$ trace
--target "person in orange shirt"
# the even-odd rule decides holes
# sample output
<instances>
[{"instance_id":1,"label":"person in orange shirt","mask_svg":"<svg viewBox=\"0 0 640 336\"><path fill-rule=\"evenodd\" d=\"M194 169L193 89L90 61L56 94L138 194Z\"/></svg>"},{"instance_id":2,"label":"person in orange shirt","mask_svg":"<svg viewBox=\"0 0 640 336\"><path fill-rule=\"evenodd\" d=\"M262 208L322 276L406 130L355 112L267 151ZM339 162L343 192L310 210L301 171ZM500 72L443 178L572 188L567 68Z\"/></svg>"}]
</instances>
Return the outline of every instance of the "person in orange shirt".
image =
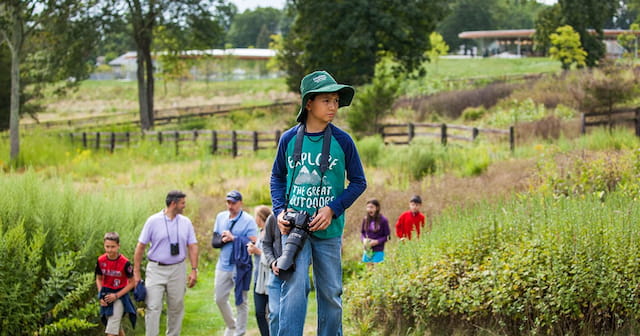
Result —
<instances>
[{"instance_id":1,"label":"person in orange shirt","mask_svg":"<svg viewBox=\"0 0 640 336\"><path fill-rule=\"evenodd\" d=\"M396 234L401 240L408 239L410 240L412 237L412 231L415 230L418 237L420 236L421 229L425 223L425 216L420 211L420 207L422 203L421 197L419 195L415 195L410 199L409 204L409 210L402 213L399 217L395 225Z\"/></svg>"}]
</instances>

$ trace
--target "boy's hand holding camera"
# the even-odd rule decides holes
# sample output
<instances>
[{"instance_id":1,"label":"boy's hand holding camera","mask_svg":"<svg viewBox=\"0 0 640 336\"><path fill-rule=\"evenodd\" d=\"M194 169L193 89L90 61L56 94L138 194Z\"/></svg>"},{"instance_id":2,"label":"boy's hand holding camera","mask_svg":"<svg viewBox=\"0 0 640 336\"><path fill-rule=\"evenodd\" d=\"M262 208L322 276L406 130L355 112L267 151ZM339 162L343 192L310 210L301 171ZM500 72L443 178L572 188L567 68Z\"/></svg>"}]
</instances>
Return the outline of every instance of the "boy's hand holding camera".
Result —
<instances>
[{"instance_id":1,"label":"boy's hand holding camera","mask_svg":"<svg viewBox=\"0 0 640 336\"><path fill-rule=\"evenodd\" d=\"M334 213L330 207L326 206L317 211L313 219L309 224L309 231L319 231L327 229L331 223Z\"/></svg>"}]
</instances>

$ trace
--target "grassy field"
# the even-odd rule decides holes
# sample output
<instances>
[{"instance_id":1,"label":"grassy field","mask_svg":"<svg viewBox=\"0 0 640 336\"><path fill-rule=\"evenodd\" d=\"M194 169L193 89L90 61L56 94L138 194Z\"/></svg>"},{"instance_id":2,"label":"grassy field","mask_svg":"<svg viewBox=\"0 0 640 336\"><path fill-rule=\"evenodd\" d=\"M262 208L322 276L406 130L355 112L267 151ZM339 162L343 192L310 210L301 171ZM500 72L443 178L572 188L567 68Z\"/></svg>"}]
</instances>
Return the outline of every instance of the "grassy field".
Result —
<instances>
[{"instance_id":1,"label":"grassy field","mask_svg":"<svg viewBox=\"0 0 640 336\"><path fill-rule=\"evenodd\" d=\"M588 137L548 139L534 138L519 144L513 153L503 146L485 142L469 145L455 143L443 148L433 143L418 142L407 147L381 145L379 140L358 141L359 150L367 155L364 164L369 183L367 191L347 212L343 254L346 290L345 335L373 335L377 309L389 309L385 316L415 316L417 320L429 318L416 313L437 302L421 301L419 284L405 288L416 280L407 269L418 265L429 272L428 265L454 265L437 275L453 277L457 266L450 262L453 255L482 261L493 236L486 236L468 249L460 249L458 242L471 240L475 229L490 228L498 220L502 222L501 233L515 234L528 227L543 228L539 236L531 235L531 241L558 239L570 246L571 236L581 224L577 215L582 207L613 206L604 215L625 217L621 208L635 204L623 201L620 192L636 201L638 196L636 151L640 144L629 130L594 131ZM162 207L162 196L170 189L182 189L188 194L186 214L193 221L200 244L200 277L198 285L187 292L187 311L183 330L185 335L220 335L223 325L213 298L214 267L217 254L208 244L215 214L224 209L224 195L230 189L240 189L246 199L246 209L269 202L268 177L275 151L265 150L235 158L200 153L175 157L171 146L144 144L110 153L72 147L63 136L23 132L22 148L24 167L12 170L8 165L8 139L0 137L0 186L12 198L3 198L0 204L0 252L12 243L25 242L17 251L30 249L31 238L15 239L21 235L8 229L23 225L36 233L48 230L62 238L42 258L61 258L72 250L84 253L78 262L80 272L91 272L91 261L100 253L99 236L103 231L112 230L124 232L123 251L131 257L137 235L146 217ZM389 260L403 260L396 268L383 266L382 277L371 277L360 262L359 225L366 199L377 198L382 202L382 211L392 223L407 206L407 201L412 194L422 194L424 201L423 209L434 226L434 234L414 243L402 245L394 238L388 246ZM437 64L429 65L430 83L469 76L476 77L548 71L560 65L545 59L496 60L492 59L456 60L441 59ZM120 105L135 108L135 85L131 83L86 82L72 98L48 101L53 116L100 113L83 110L92 105L116 112ZM290 97L280 79L266 82L218 83L186 83L182 90L193 84L191 91L211 103L220 97L242 103L272 97ZM257 114L232 116L214 122L232 127L238 123L249 125L272 124L273 120ZM398 335L411 327L416 336L426 329L426 325L395 317ZM174 87L162 104L192 103L201 99L177 94ZM503 239L511 254L525 256L529 242L511 246L511 239ZM316 310L312 296L307 321L310 336L314 331ZM384 305L394 301L399 308L407 301L411 301L412 312L400 312ZM616 227L627 225L625 231L635 235L637 221L615 222ZM249 319L250 335L258 335L252 308ZM430 174L414 174L423 164L435 168ZM521 261L496 254L505 266ZM374 279L380 290L368 293L371 283L366 279ZM408 82L406 89L431 85L426 83ZM624 160L616 160L608 153L618 153ZM459 316L445 316L455 324ZM610 193L614 203L603 202ZM389 301L385 293L397 294ZM60 301L63 297L53 296L52 302ZM523 210L511 213L507 207ZM78 247L77 241L91 243ZM54 265L59 259L46 259ZM567 165L582 159L581 164Z\"/></svg>"}]
</instances>

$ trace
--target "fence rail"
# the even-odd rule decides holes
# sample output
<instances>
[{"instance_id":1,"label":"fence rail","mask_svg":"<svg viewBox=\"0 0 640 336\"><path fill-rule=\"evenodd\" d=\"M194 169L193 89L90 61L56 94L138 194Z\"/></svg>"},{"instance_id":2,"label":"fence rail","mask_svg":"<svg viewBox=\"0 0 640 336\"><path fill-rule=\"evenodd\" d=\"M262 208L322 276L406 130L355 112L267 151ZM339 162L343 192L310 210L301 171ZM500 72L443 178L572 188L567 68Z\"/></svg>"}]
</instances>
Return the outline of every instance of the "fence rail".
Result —
<instances>
[{"instance_id":1,"label":"fence rail","mask_svg":"<svg viewBox=\"0 0 640 336\"><path fill-rule=\"evenodd\" d=\"M596 113L581 113L581 133L586 135L587 127L604 126L613 127L616 125L633 123L635 127L635 135L640 137L640 108L629 108L625 109L618 109L610 112Z\"/></svg>"},{"instance_id":2,"label":"fence rail","mask_svg":"<svg viewBox=\"0 0 640 336\"><path fill-rule=\"evenodd\" d=\"M225 105L221 104L160 109L154 110L155 117L154 120L156 125L165 125L174 122L179 122L191 119L207 117L214 115L221 115L228 114L232 112L251 110L261 108L276 108L298 104L298 101L283 101L265 105L240 106L236 105ZM139 115L134 113L122 112L107 115L95 116L62 120L48 121L32 123L21 123L20 126L26 129L33 128L40 126L49 129L64 127L96 127L130 125L140 125Z\"/></svg>"},{"instance_id":3,"label":"fence rail","mask_svg":"<svg viewBox=\"0 0 640 336\"><path fill-rule=\"evenodd\" d=\"M210 154L229 153L235 157L246 151L257 151L261 149L276 148L281 135L281 130L271 132L251 131L227 131L205 130L194 130L192 131L161 131L139 132L84 132L68 133L72 144L79 143L85 148L106 149L112 152L118 148L128 147L139 142L144 139L162 144L174 146L176 155L186 150L192 149L206 145Z\"/></svg>"},{"instance_id":4,"label":"fence rail","mask_svg":"<svg viewBox=\"0 0 640 336\"><path fill-rule=\"evenodd\" d=\"M515 148L515 139L514 128L512 125L508 130L498 129L480 128L462 125L451 125L435 123L408 123L406 124L389 124L381 126L380 133L385 143L402 144L409 144L415 137L433 137L440 138L441 145L447 145L449 140L474 141L483 133L493 134L503 136L507 135L512 152Z\"/></svg>"}]
</instances>

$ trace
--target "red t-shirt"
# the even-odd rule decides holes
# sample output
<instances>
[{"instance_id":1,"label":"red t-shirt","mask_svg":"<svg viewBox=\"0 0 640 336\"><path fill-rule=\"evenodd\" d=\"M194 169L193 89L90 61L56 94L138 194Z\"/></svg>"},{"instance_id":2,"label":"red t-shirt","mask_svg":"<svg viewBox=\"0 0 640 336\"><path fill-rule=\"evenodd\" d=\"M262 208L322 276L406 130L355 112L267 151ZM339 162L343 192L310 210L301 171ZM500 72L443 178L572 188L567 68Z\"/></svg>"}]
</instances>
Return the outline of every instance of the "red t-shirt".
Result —
<instances>
[{"instance_id":1,"label":"red t-shirt","mask_svg":"<svg viewBox=\"0 0 640 336\"><path fill-rule=\"evenodd\" d=\"M420 231L422 227L425 223L425 218L424 214L420 213L414 213L409 210L401 214L398 219L395 225L397 237L411 239L412 232L415 228L418 238L420 235Z\"/></svg>"},{"instance_id":2,"label":"red t-shirt","mask_svg":"<svg viewBox=\"0 0 640 336\"><path fill-rule=\"evenodd\" d=\"M133 268L129 260L121 254L114 260L109 259L106 253L99 257L96 265L95 274L103 276L103 286L115 290L125 287L128 283L128 279L133 277Z\"/></svg>"}]
</instances>

